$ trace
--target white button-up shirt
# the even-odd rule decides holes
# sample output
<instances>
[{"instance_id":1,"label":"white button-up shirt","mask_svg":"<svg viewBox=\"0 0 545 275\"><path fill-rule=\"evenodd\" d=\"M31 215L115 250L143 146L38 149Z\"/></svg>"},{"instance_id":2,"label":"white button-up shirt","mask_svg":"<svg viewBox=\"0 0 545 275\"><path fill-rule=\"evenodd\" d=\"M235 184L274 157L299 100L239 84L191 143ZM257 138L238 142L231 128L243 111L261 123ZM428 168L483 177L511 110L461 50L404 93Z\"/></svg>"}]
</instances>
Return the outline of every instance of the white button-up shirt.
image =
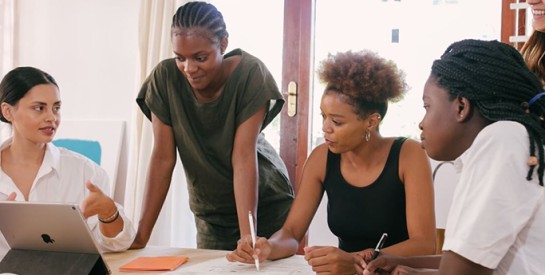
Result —
<instances>
[{"instance_id":1,"label":"white button-up shirt","mask_svg":"<svg viewBox=\"0 0 545 275\"><path fill-rule=\"evenodd\" d=\"M91 160L75 152L62 148L57 147L51 143L48 143L42 164L33 183L29 194L28 201L35 202L78 203L82 202L89 192L85 186L85 182L89 180L98 187L107 195L109 195L109 185L108 176L104 169L99 166ZM123 220L124 224L123 230L116 236L112 238L107 237L102 234L99 228L97 215L87 218L88 225L93 233L95 239L101 252L114 251L122 251L128 249L134 239L136 232L131 221L125 216L122 206L116 203L120 216ZM10 177L0 168L0 192L7 195L13 192L17 194L16 201L24 201L24 196ZM0 235L0 259L4 257L9 250L9 246L1 233ZM0 145L0 152L11 145L11 138Z\"/></svg>"},{"instance_id":2,"label":"white button-up shirt","mask_svg":"<svg viewBox=\"0 0 545 275\"><path fill-rule=\"evenodd\" d=\"M535 170L531 181L525 180L530 167L527 163L529 156L529 139L527 131L523 125L516 122L506 121L498 121L482 129L469 149L464 152L455 162L456 168L461 169L460 180L457 185L447 221L445 240L443 250L450 250L473 262L494 270L494 274L545 274L545 188L539 185L539 177Z\"/></svg>"}]
</instances>

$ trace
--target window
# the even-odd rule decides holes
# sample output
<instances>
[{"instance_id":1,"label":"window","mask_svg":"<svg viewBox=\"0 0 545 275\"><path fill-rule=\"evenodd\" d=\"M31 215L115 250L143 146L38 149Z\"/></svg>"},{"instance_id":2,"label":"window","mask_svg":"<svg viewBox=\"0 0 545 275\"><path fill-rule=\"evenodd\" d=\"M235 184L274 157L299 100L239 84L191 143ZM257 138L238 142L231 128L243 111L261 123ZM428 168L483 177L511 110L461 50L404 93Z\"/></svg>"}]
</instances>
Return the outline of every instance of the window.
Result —
<instances>
[{"instance_id":1,"label":"window","mask_svg":"<svg viewBox=\"0 0 545 275\"><path fill-rule=\"evenodd\" d=\"M314 65L318 65L320 61L326 58L328 53L335 53L340 51L368 49L377 53L381 56L394 61L405 73L409 89L403 100L389 105L388 111L380 127L381 135L386 136L404 136L419 139L420 132L418 125L424 113L421 99L423 86L428 77L433 60L439 57L451 42L467 38L486 39L500 39L501 15L501 7L496 0L484 0L480 1L466 0L400 1L375 0L371 1L349 0L329 1L325 0L316 0L315 50ZM320 143L322 137L319 104L324 87L315 76L312 103L312 129L311 136L312 148Z\"/></svg>"}]
</instances>

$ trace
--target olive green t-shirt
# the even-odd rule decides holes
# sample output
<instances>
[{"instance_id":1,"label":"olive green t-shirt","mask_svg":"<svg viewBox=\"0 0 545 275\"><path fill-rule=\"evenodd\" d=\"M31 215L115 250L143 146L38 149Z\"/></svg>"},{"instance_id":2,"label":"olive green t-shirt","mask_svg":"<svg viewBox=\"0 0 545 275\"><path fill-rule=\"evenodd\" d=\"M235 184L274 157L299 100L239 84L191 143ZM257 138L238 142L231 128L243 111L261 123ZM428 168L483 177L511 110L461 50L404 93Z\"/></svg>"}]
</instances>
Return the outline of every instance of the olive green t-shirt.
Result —
<instances>
[{"instance_id":1,"label":"olive green t-shirt","mask_svg":"<svg viewBox=\"0 0 545 275\"><path fill-rule=\"evenodd\" d=\"M211 223L226 226L238 226L233 186L233 170L231 160L236 129L240 125L264 106L270 106L262 124L262 130L278 115L282 107L284 100L270 72L260 60L238 48L224 56L241 55L240 62L226 82L222 93L210 103L198 103L190 85L185 77L178 69L174 58L161 61L144 82L137 98L137 102L143 113L151 119L151 111L164 123L172 127L178 152L184 167L187 179L191 209L196 217ZM259 173L259 189L258 216L278 212L287 213L286 206L290 206L294 195L292 186L289 181L286 166L273 148L260 133L257 145ZM267 221L259 220L260 227L266 226Z\"/></svg>"}]
</instances>

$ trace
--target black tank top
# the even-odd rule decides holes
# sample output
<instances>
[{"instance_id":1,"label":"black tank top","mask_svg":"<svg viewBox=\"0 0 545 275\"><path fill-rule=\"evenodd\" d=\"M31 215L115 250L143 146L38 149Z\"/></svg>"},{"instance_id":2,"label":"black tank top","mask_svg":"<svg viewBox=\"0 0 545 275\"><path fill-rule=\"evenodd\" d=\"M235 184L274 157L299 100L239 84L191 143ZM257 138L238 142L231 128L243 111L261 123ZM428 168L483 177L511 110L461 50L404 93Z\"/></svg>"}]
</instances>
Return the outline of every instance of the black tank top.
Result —
<instances>
[{"instance_id":1,"label":"black tank top","mask_svg":"<svg viewBox=\"0 0 545 275\"><path fill-rule=\"evenodd\" d=\"M330 230L339 238L339 248L347 252L353 252L375 247L383 233L388 233L388 237L384 245L386 247L408 239L406 219L405 187L399 177L399 155L401 147L406 138L399 136L393 143L386 162L382 172L375 182L365 187L356 187L347 183L341 174L340 167L340 155L328 151L326 173L323 185L328 197L328 223Z\"/></svg>"}]
</instances>

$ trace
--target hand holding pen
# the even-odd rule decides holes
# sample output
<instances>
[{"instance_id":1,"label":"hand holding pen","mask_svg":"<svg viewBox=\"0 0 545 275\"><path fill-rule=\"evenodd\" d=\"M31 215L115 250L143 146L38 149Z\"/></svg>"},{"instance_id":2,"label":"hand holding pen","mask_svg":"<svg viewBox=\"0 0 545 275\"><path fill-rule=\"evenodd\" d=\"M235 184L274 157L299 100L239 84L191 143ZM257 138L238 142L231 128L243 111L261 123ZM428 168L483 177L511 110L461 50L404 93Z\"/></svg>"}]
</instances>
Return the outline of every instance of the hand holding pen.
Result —
<instances>
[{"instance_id":1,"label":"hand holding pen","mask_svg":"<svg viewBox=\"0 0 545 275\"><path fill-rule=\"evenodd\" d=\"M253 216L251 211L249 211L249 222L251 234L252 242L252 249L254 249L254 253L255 253L256 237L255 229L254 225ZM257 271L261 270L260 269L259 262L259 258L258 260L257 255L254 255L255 258L254 259Z\"/></svg>"},{"instance_id":2,"label":"hand holding pen","mask_svg":"<svg viewBox=\"0 0 545 275\"><path fill-rule=\"evenodd\" d=\"M267 238L260 237L256 235L255 242L252 239L251 233L248 237L248 235L243 236L237 243L237 248L231 252L226 255L226 259L231 262L238 262L250 264L251 263L255 264L259 264L263 261L266 261L272 251L272 247ZM255 222L254 224L254 233L255 231Z\"/></svg>"},{"instance_id":3,"label":"hand holding pen","mask_svg":"<svg viewBox=\"0 0 545 275\"><path fill-rule=\"evenodd\" d=\"M354 265L356 270L357 274L365 274L363 275L372 274L376 274L374 273L370 273L367 268L368 268L368 264L376 261L372 261L377 258L380 253L381 250L384 245L388 235L387 233L383 233L377 244L375 248L372 252L367 249L356 254L359 256L359 261L357 258ZM373 254L368 254L371 253Z\"/></svg>"},{"instance_id":4,"label":"hand holding pen","mask_svg":"<svg viewBox=\"0 0 545 275\"><path fill-rule=\"evenodd\" d=\"M376 246L374 250L372 255L371 260L373 260L377 258L380 252L380 251L384 245L385 242L388 236L388 234L387 233L383 233L383 234Z\"/></svg>"}]
</instances>

